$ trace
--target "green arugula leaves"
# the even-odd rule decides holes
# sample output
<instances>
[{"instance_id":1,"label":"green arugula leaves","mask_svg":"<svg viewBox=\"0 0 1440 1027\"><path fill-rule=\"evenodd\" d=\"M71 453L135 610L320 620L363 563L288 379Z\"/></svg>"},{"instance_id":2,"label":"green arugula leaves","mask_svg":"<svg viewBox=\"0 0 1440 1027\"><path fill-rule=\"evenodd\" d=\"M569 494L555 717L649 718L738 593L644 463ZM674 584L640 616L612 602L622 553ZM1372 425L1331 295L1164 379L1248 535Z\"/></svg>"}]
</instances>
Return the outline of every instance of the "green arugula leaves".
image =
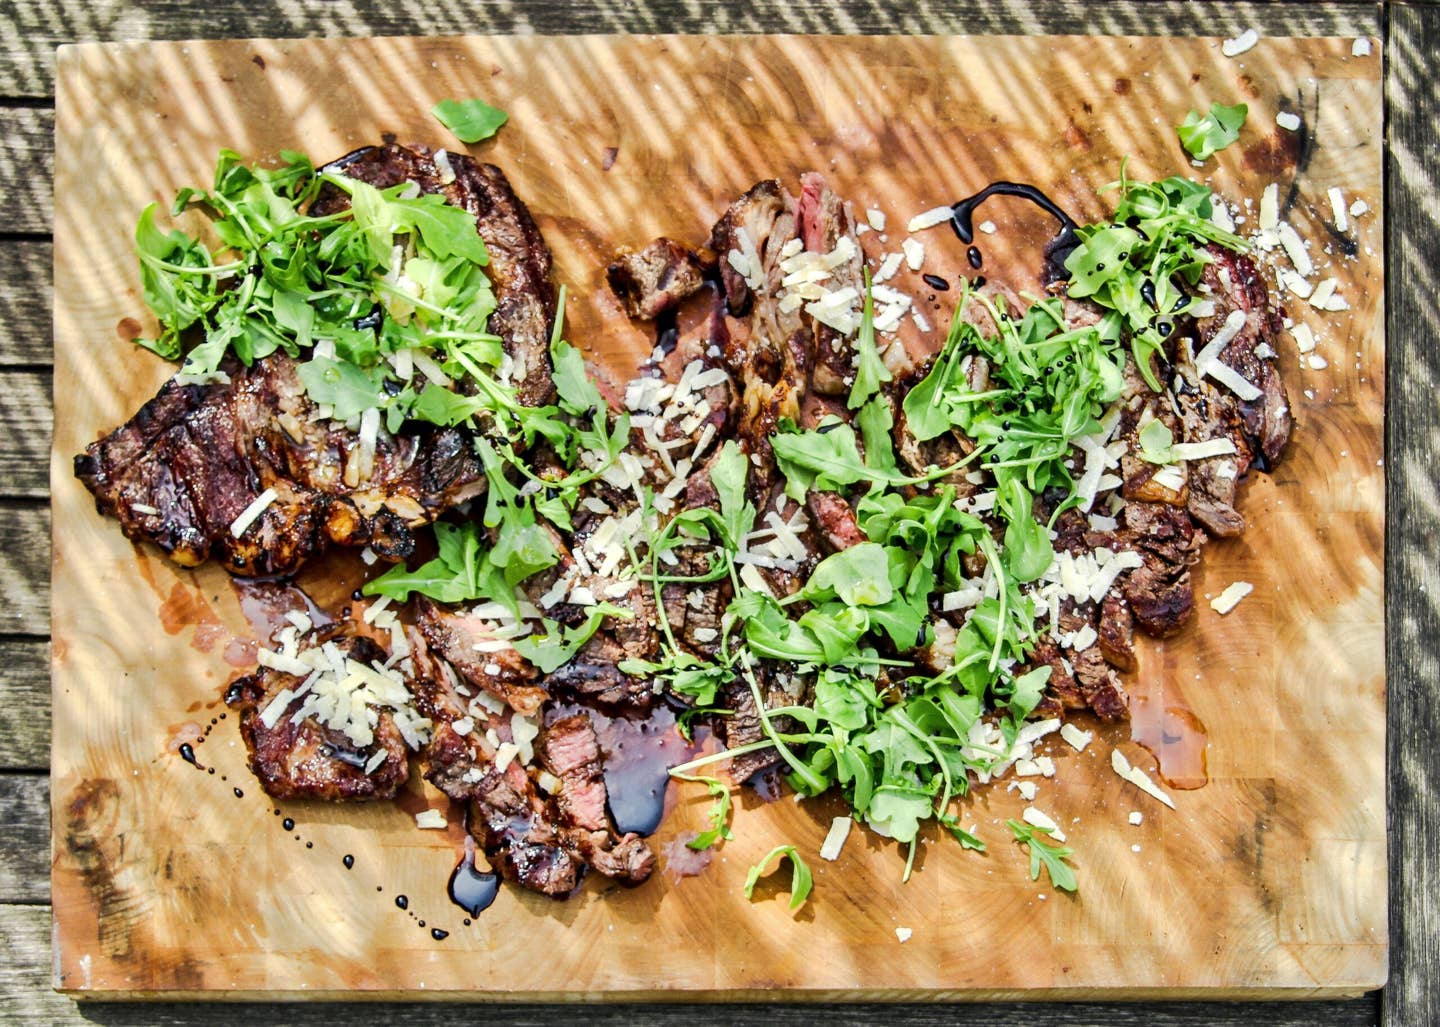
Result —
<instances>
[{"instance_id":1,"label":"green arugula leaves","mask_svg":"<svg viewBox=\"0 0 1440 1027\"><path fill-rule=\"evenodd\" d=\"M447 99L439 102L432 109L433 116L464 143L471 144L482 141L494 135L508 120L508 114L479 99L457 100Z\"/></svg>"},{"instance_id":2,"label":"green arugula leaves","mask_svg":"<svg viewBox=\"0 0 1440 1027\"><path fill-rule=\"evenodd\" d=\"M1182 124L1177 127L1177 134L1185 150L1197 160L1204 161L1237 140L1242 126L1248 113L1248 107L1244 103L1229 106L1213 103L1209 111L1203 116L1197 111L1191 110Z\"/></svg>"},{"instance_id":3,"label":"green arugula leaves","mask_svg":"<svg viewBox=\"0 0 1440 1027\"><path fill-rule=\"evenodd\" d=\"M813 887L813 878L810 870L798 853L794 845L782 845L774 848L749 870L744 887L745 898L753 900L753 893L761 877L767 875L767 869L772 862L778 859L783 862L787 858L791 865L790 899L789 907L792 912L799 909L805 902Z\"/></svg>"},{"instance_id":4,"label":"green arugula leaves","mask_svg":"<svg viewBox=\"0 0 1440 1027\"><path fill-rule=\"evenodd\" d=\"M1058 889L1072 893L1078 890L1078 882L1074 869L1064 861L1073 855L1073 850L1067 846L1053 845L1040 839L1049 837L1049 830L1035 827L1014 819L1007 819L1006 823L1017 843L1025 845L1029 852L1031 880L1038 880L1042 866L1047 872L1051 882Z\"/></svg>"}]
</instances>

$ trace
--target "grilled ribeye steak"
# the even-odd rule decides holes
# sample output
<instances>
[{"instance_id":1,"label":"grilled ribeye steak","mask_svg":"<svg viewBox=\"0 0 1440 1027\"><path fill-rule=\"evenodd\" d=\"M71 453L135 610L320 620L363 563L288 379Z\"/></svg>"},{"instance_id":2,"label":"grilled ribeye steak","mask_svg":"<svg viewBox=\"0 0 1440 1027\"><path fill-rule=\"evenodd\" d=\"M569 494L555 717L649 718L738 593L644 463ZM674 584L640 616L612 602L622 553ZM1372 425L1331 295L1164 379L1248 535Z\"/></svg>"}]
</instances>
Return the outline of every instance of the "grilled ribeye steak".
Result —
<instances>
[{"instance_id":1,"label":"grilled ribeye steak","mask_svg":"<svg viewBox=\"0 0 1440 1027\"><path fill-rule=\"evenodd\" d=\"M95 496L99 510L116 516L131 540L153 542L182 566L196 566L212 555L237 576L288 574L328 542L370 547L383 556L401 560L414 550L413 528L433 521L442 511L483 491L485 481L468 432L417 423L399 436L380 431L368 477L360 480L360 436L339 423L320 419L297 374L297 363L280 351L246 368L231 359L221 365L230 382L193 385L172 380L130 420L75 459L75 473ZM230 530L238 517L269 488L278 495L237 538Z\"/></svg>"},{"instance_id":2,"label":"grilled ribeye steak","mask_svg":"<svg viewBox=\"0 0 1440 1027\"><path fill-rule=\"evenodd\" d=\"M266 715L271 704L287 690L298 691L303 678L278 669L263 668L229 686L226 702L240 713L240 731L248 752L250 768L270 796L283 799L366 800L392 798L409 777L408 758L403 738L390 711L378 709L371 745L358 746L344 733L328 727L311 714L295 721L301 703L298 695L282 710ZM383 660L385 655L371 640L356 635L335 639L334 644L344 658L368 665Z\"/></svg>"},{"instance_id":3,"label":"grilled ribeye steak","mask_svg":"<svg viewBox=\"0 0 1440 1027\"><path fill-rule=\"evenodd\" d=\"M381 430L368 476L357 431L318 418L296 374L295 361L278 352L246 368L230 358L220 367L230 381L199 385L170 382L130 420L75 459L75 473L95 496L99 510L117 517L131 540L153 542L180 564L192 567L213 556L238 575L289 574L326 543L367 546L388 559L403 559L414 550L411 530L484 489L484 479L467 432L414 423L395 436ZM530 214L498 169L455 154L448 158L449 174L443 174L428 150L389 145L360 149L323 168L383 188L409 181L474 214L491 260L486 270L498 302L488 327L501 338L509 360L500 377L511 381L521 402L536 406L554 395L547 341L556 310L549 252ZM346 208L350 197L327 183L308 211L316 217ZM278 496L237 539L230 532L235 520L270 487Z\"/></svg>"}]
</instances>

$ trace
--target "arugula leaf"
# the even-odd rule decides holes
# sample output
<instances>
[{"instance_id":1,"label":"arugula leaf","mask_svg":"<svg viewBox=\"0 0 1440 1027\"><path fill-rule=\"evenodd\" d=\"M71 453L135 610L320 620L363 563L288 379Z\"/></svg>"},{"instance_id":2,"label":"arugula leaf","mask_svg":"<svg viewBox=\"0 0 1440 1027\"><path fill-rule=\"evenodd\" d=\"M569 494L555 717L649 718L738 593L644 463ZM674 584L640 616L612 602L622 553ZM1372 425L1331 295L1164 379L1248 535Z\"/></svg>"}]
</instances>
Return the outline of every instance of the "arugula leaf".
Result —
<instances>
[{"instance_id":1,"label":"arugula leaf","mask_svg":"<svg viewBox=\"0 0 1440 1027\"><path fill-rule=\"evenodd\" d=\"M433 116L464 143L471 144L482 141L494 135L508 120L508 114L478 99L459 100L447 99L439 102L432 109Z\"/></svg>"},{"instance_id":2,"label":"arugula leaf","mask_svg":"<svg viewBox=\"0 0 1440 1027\"><path fill-rule=\"evenodd\" d=\"M1008 477L998 489L997 502L1007 521L1004 539L1007 568L1013 578L1022 583L1036 580L1042 576L1054 560L1054 552L1048 530L1033 517L1032 510L1033 501L1030 493L1018 479Z\"/></svg>"},{"instance_id":3,"label":"arugula leaf","mask_svg":"<svg viewBox=\"0 0 1440 1027\"><path fill-rule=\"evenodd\" d=\"M837 596L850 606L878 606L890 601L894 593L889 574L889 558L885 549L874 542L863 542L828 556L818 564L801 594L807 599L816 602Z\"/></svg>"},{"instance_id":4,"label":"arugula leaf","mask_svg":"<svg viewBox=\"0 0 1440 1027\"><path fill-rule=\"evenodd\" d=\"M805 902L813 886L813 878L810 870L798 853L795 845L781 845L774 848L749 870L744 887L745 897L753 901L753 892L761 877L767 875L767 868L772 861L789 859L791 865L790 901L789 906L791 912L799 909Z\"/></svg>"},{"instance_id":5,"label":"arugula leaf","mask_svg":"<svg viewBox=\"0 0 1440 1027\"><path fill-rule=\"evenodd\" d=\"M489 265L488 251L478 232L475 215L459 207L446 203L444 197L438 194L427 194L411 198L390 197L396 230L411 230L419 234L420 242L436 257L442 259L457 257L469 261L478 266Z\"/></svg>"},{"instance_id":6,"label":"arugula leaf","mask_svg":"<svg viewBox=\"0 0 1440 1027\"><path fill-rule=\"evenodd\" d=\"M858 330L856 343L857 367L847 404L850 410L858 409L877 393L881 384L892 381L893 375L878 355L875 339L873 295L870 272L867 266L863 271L865 292L861 323Z\"/></svg>"},{"instance_id":7,"label":"arugula leaf","mask_svg":"<svg viewBox=\"0 0 1440 1027\"><path fill-rule=\"evenodd\" d=\"M1173 445L1173 434L1167 426L1156 418L1148 423L1138 432L1138 438L1141 448L1141 458L1151 463L1166 464L1174 462Z\"/></svg>"},{"instance_id":8,"label":"arugula leaf","mask_svg":"<svg viewBox=\"0 0 1440 1027\"><path fill-rule=\"evenodd\" d=\"M1052 883L1056 888L1073 893L1078 890L1078 881L1073 868L1064 861L1073 854L1073 849L1040 841L1038 837L1049 837L1048 829L1036 828L1016 819L1007 819L1006 823L1017 842L1025 845L1029 852L1031 880L1038 880L1042 865L1046 870Z\"/></svg>"},{"instance_id":9,"label":"arugula leaf","mask_svg":"<svg viewBox=\"0 0 1440 1027\"><path fill-rule=\"evenodd\" d=\"M728 825L732 802L731 789L716 778L683 774L675 774L679 779L705 784L710 796L716 800L708 816L711 826L709 830L700 833L686 843L687 847L695 851L702 851L710 848L721 840L729 841L734 837Z\"/></svg>"},{"instance_id":10,"label":"arugula leaf","mask_svg":"<svg viewBox=\"0 0 1440 1027\"><path fill-rule=\"evenodd\" d=\"M856 418L864 448L864 460L867 466L882 472L896 472L896 461L891 434L894 424L893 414L889 403L883 396L874 396L860 408Z\"/></svg>"},{"instance_id":11,"label":"arugula leaf","mask_svg":"<svg viewBox=\"0 0 1440 1027\"><path fill-rule=\"evenodd\" d=\"M380 390L376 375L366 372L352 363L321 357L316 357L298 366L297 373L308 394L315 402L332 405L334 419L344 421L357 416L377 404L377 395Z\"/></svg>"},{"instance_id":12,"label":"arugula leaf","mask_svg":"<svg viewBox=\"0 0 1440 1027\"><path fill-rule=\"evenodd\" d=\"M709 706L715 703L718 689L734 677L733 671L724 665L707 662L684 650L676 649L659 662L630 659L621 660L617 665L619 670L629 675L664 679L668 690L678 695L688 697L699 707Z\"/></svg>"},{"instance_id":13,"label":"arugula leaf","mask_svg":"<svg viewBox=\"0 0 1440 1027\"><path fill-rule=\"evenodd\" d=\"M566 627L548 619L542 620L546 634L517 639L512 643L515 649L543 674L549 674L570 661L582 646L593 636L608 615L631 620L634 612L604 603L589 608L586 622L575 628Z\"/></svg>"},{"instance_id":14,"label":"arugula leaf","mask_svg":"<svg viewBox=\"0 0 1440 1027\"><path fill-rule=\"evenodd\" d=\"M1194 158L1203 161L1236 141L1248 113L1248 106L1242 103L1232 106L1213 103L1208 113L1202 116L1198 111L1191 110L1182 124L1177 127L1177 133L1184 148Z\"/></svg>"},{"instance_id":15,"label":"arugula leaf","mask_svg":"<svg viewBox=\"0 0 1440 1027\"><path fill-rule=\"evenodd\" d=\"M728 545L734 549L740 548L742 539L752 530L756 516L756 509L745 499L745 490L749 472L749 462L740 446L733 439L725 441L711 465L709 478L718 495Z\"/></svg>"},{"instance_id":16,"label":"arugula leaf","mask_svg":"<svg viewBox=\"0 0 1440 1027\"><path fill-rule=\"evenodd\" d=\"M439 552L438 556L411 572L401 563L365 584L361 589L364 595L384 595L400 602L406 601L413 592L447 603L457 603L484 598L502 602L513 610L517 609L515 594L495 568L482 558L478 525L473 523L455 524L436 522L433 526Z\"/></svg>"},{"instance_id":17,"label":"arugula leaf","mask_svg":"<svg viewBox=\"0 0 1440 1027\"><path fill-rule=\"evenodd\" d=\"M553 366L553 378L562 407L573 414L581 414L604 407L604 402L596 386L590 378L581 352L562 338L566 293L566 287L562 284L559 291L556 317L550 340L550 350Z\"/></svg>"}]
</instances>

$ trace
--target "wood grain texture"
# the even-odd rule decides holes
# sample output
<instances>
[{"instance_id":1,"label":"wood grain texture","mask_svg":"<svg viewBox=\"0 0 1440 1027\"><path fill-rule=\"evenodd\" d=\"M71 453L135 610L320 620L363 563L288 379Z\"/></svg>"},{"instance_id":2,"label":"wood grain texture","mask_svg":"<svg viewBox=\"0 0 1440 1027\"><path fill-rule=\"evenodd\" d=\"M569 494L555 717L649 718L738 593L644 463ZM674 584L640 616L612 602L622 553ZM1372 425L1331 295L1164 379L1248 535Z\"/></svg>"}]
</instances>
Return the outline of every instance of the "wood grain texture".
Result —
<instances>
[{"instance_id":1,"label":"wood grain texture","mask_svg":"<svg viewBox=\"0 0 1440 1027\"><path fill-rule=\"evenodd\" d=\"M463 34L708 33L993 34L1234 35L1252 26L1269 35L1379 35L1378 5L1371 3L1322 3L1300 4L1200 2L1123 3L1116 0L1064 0L1036 3L1025 0L938 0L916 5L875 0L754 0L740 5L726 0L614 4L600 0L557 0L394 3L360 0L339 4L322 0L296 0L274 5L228 0L198 6L187 0L14 0L0 19L0 96L53 97L55 48L62 43L117 39L270 38L361 36L434 36Z\"/></svg>"},{"instance_id":2,"label":"wood grain texture","mask_svg":"<svg viewBox=\"0 0 1440 1027\"><path fill-rule=\"evenodd\" d=\"M0 770L48 770L50 733L50 707L49 644L42 640L12 638L0 640L0 700ZM10 897L0 890L0 902Z\"/></svg>"},{"instance_id":3,"label":"wood grain texture","mask_svg":"<svg viewBox=\"0 0 1440 1027\"><path fill-rule=\"evenodd\" d=\"M31 366L49 366L53 361L52 324L52 246L48 240L19 239L0 244L0 369ZM41 459L48 465L48 456Z\"/></svg>"},{"instance_id":4,"label":"wood grain texture","mask_svg":"<svg viewBox=\"0 0 1440 1027\"><path fill-rule=\"evenodd\" d=\"M0 500L0 634L46 637L50 632L50 510L41 503L12 500Z\"/></svg>"},{"instance_id":5,"label":"wood grain texture","mask_svg":"<svg viewBox=\"0 0 1440 1027\"><path fill-rule=\"evenodd\" d=\"M649 1027L698 1021L717 1027L807 1027L822 1017L827 1027L870 1027L877 1022L933 1027L963 1023L967 1027L1010 1027L1019 1022L1035 1027L1249 1027L1262 1022L1269 1027L1369 1027L1377 1022L1377 994L1346 1002L1197 1003L1137 1004L1059 1003L1033 1004L1020 1011L1014 1005L973 1004L960 1008L918 1004L799 1006L772 1003L708 1008L667 1004L590 1006L582 1014L590 1027ZM50 990L50 910L45 907L0 904L0 949L10 957L0 962L0 1027L81 1027L98 1024L108 1027L215 1027L220 1024L263 1024L267 1027L329 1027L352 1023L381 1023L398 1027L449 1027L457 1022L510 1024L514 1027L550 1027L575 1020L573 1007L509 1005L498 1011L493 1005L428 1006L412 1003L372 1003L361 1006L331 1003L277 1004L76 1003Z\"/></svg>"},{"instance_id":6,"label":"wood grain texture","mask_svg":"<svg viewBox=\"0 0 1440 1027\"><path fill-rule=\"evenodd\" d=\"M48 459L52 421L52 382L49 370L10 370L5 372L5 386L0 391L0 422L7 426L6 443L0 450L0 499L19 498L44 498L49 492L49 472Z\"/></svg>"},{"instance_id":7,"label":"wood grain texture","mask_svg":"<svg viewBox=\"0 0 1440 1027\"><path fill-rule=\"evenodd\" d=\"M1434 71L1434 54L1440 45L1440 10L1397 7L1391 12L1393 41L1388 61L1389 183L1395 194L1388 226L1391 280L1408 284L1392 294L1387 320L1392 338L1397 341L1389 367L1390 414L1387 424L1388 504L1388 657L1395 686L1390 691L1390 782L1392 886L1392 982L1384 997L1388 1024L1440 1023L1440 896L1440 764L1434 740L1440 736L1440 705L1435 700L1440 674L1440 496L1435 462L1440 449L1440 317L1432 298L1440 284L1440 216L1437 212L1440 178L1434 157L1440 146L1440 89Z\"/></svg>"},{"instance_id":8,"label":"wood grain texture","mask_svg":"<svg viewBox=\"0 0 1440 1027\"><path fill-rule=\"evenodd\" d=\"M0 901L11 903L48 904L50 899L49 881L48 837L49 782L45 776L37 774L0 773L0 808L6 811L6 829L0 832L0 897Z\"/></svg>"},{"instance_id":9,"label":"wood grain texture","mask_svg":"<svg viewBox=\"0 0 1440 1027\"><path fill-rule=\"evenodd\" d=\"M54 119L53 111L41 108L11 107L0 109L0 205L6 212L5 232L49 234L52 221L53 141Z\"/></svg>"},{"instance_id":10,"label":"wood grain texture","mask_svg":"<svg viewBox=\"0 0 1440 1027\"><path fill-rule=\"evenodd\" d=\"M509 995L680 991L736 997L780 990L813 997L847 991L890 997L1015 993L1160 995L1348 991L1379 985L1384 971L1383 698L1380 559L1381 243L1377 221L1364 223L1364 257L1332 268L1355 309L1335 330L1332 374L1305 377L1285 353L1301 430L1278 477L1249 487L1250 535L1208 551L1201 592L1243 577L1259 586L1239 617L1202 617L1192 633L1146 652L1146 674L1184 687L1211 733L1211 787L1184 797L1174 820L1121 788L1100 747L1066 764L1047 804L1079 817L1086 891L1079 900L1042 901L1003 841L986 861L938 846L904 889L895 855L869 839L819 872L818 900L795 922L775 900L745 906L736 895L746 865L779 840L817 848L830 810L785 803L741 814L735 840L704 878L602 896L592 887L564 906L506 892L476 932L459 929L440 894L457 839L414 832L399 809L295 809L306 872L274 876L297 863L297 842L268 824L265 803L231 801L218 777L244 778L233 736L222 732L200 755L217 777L199 774L167 752L231 672L211 631L161 635L153 611L208 606L225 630L244 634L222 573L179 573L142 553L151 585L137 572L136 555L67 473L71 453L146 397L168 371L144 353L88 344L139 309L124 235L101 231L82 252L73 224L128 224L142 203L205 176L219 144L262 155L287 145L334 154L393 130L403 138L434 138L427 107L483 75L487 94L515 116L489 155L505 166L555 248L559 277L577 287L569 331L623 376L646 341L611 315L597 281L606 254L659 233L698 238L724 201L759 177L824 166L842 193L901 218L1018 168L1088 218L1121 153L1134 153L1133 172L1169 172L1177 161L1168 129L1114 116L1115 77L1130 77L1135 110L1179 110L1245 88L1266 136L1280 95L1303 97L1321 139L1297 177L1293 218L1311 236L1326 187L1339 183L1378 210L1379 64L1350 60L1348 41L1271 41L1244 62L1217 62L1213 41L590 39L91 47L66 52L61 86L56 378L63 381L54 466L57 609L55 795L60 983L68 989L310 994L327 986L372 994L506 988ZM454 933L440 948L372 893L377 882L412 896L411 907ZM1219 161L1216 186L1254 197L1266 181L1244 167L1262 151L1242 149ZM1021 267L1025 215L1005 210L988 267ZM67 158L82 145L99 156L136 155L98 184ZM705 803L686 794L657 840L698 823ZM987 794L974 810L989 832L1019 804ZM214 922L216 888L226 892L229 932L193 929ZM1147 830L1126 834L1123 810L1146 807ZM168 145L139 148L160 114ZM607 144L622 154L608 174L595 165ZM239 872L277 886L235 891ZM112 113L103 127L79 115L94 104ZM896 945L894 926L914 926L915 943ZM639 955L659 947L673 954L659 967ZM156 886L161 866L186 886ZM337 869L348 850L366 873Z\"/></svg>"}]
</instances>

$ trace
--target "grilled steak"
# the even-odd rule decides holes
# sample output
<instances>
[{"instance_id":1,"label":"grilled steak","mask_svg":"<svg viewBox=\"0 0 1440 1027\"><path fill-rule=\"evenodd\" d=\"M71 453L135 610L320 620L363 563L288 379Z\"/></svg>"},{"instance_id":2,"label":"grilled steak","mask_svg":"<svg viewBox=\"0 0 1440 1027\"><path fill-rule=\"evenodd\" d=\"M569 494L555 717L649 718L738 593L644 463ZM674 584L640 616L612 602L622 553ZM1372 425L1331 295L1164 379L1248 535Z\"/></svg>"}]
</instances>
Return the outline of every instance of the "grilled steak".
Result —
<instances>
[{"instance_id":1,"label":"grilled steak","mask_svg":"<svg viewBox=\"0 0 1440 1027\"><path fill-rule=\"evenodd\" d=\"M471 610L446 606L422 596L415 601L416 623L431 652L448 663L464 682L488 693L522 714L529 715L536 713L549 694L544 685L535 683L536 670L512 648L501 642L499 648L494 647L498 638L492 623Z\"/></svg>"},{"instance_id":2,"label":"grilled steak","mask_svg":"<svg viewBox=\"0 0 1440 1027\"><path fill-rule=\"evenodd\" d=\"M323 725L313 713L296 721L301 703L299 695L277 715L265 716L270 706L286 690L297 691L303 678L275 669L263 668L229 686L226 702L240 713L240 731L248 752L250 768L269 796L285 799L367 800L393 798L409 773L406 746L389 710L378 709L372 744L358 747L346 734ZM368 664L384 661L384 653L369 639L354 636L338 638L334 644L347 659ZM381 760L367 773L373 758L383 753Z\"/></svg>"},{"instance_id":3,"label":"grilled steak","mask_svg":"<svg viewBox=\"0 0 1440 1027\"><path fill-rule=\"evenodd\" d=\"M358 432L319 418L297 375L295 361L279 351L247 368L230 359L221 366L230 382L187 386L173 379L129 421L75 459L75 473L95 496L98 508L117 517L129 539L154 543L179 564L192 567L213 556L233 573L246 576L288 574L327 543L370 547L387 558L402 559L414 550L413 528L431 522L441 511L483 491L485 482L468 433L418 424L408 434L392 435L381 428L368 475L364 475ZM269 488L278 495L237 539L231 530L234 521Z\"/></svg>"}]
</instances>

